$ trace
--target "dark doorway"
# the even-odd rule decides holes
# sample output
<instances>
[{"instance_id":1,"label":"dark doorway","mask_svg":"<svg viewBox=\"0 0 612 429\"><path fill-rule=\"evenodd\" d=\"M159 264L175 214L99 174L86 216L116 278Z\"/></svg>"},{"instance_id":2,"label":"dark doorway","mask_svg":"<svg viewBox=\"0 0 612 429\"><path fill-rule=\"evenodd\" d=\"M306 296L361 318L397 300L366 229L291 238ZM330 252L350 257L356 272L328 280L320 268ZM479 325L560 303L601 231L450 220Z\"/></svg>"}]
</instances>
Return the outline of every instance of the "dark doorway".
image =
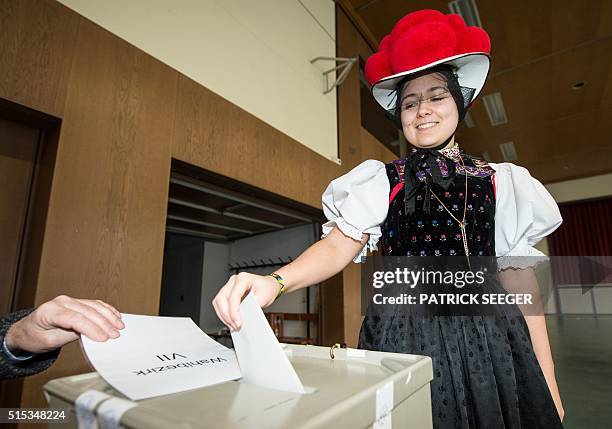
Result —
<instances>
[{"instance_id":1,"label":"dark doorway","mask_svg":"<svg viewBox=\"0 0 612 429\"><path fill-rule=\"evenodd\" d=\"M169 188L162 289L160 304L160 316L188 316L213 338L226 341L229 334L215 314L211 301L232 274L244 271L259 274L267 274L288 263L320 237L319 226L323 216L320 210L235 180L173 159ZM318 286L281 297L265 311L286 321L285 329L277 335L283 342L315 343L320 340L320 310Z\"/></svg>"},{"instance_id":2,"label":"dark doorway","mask_svg":"<svg viewBox=\"0 0 612 429\"><path fill-rule=\"evenodd\" d=\"M196 324L200 324L200 307L202 284L202 275L204 256L204 238L170 233L167 233L165 241L161 296L160 303L160 316L173 316L190 317Z\"/></svg>"}]
</instances>

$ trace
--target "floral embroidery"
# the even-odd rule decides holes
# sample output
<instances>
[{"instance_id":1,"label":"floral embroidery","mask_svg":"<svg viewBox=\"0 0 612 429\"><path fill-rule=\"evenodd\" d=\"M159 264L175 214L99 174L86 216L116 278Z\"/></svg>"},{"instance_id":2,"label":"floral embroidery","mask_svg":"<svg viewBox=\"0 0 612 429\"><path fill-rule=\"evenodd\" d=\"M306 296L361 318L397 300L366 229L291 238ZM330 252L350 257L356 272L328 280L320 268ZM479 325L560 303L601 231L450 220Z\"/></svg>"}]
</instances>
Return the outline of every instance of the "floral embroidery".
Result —
<instances>
[{"instance_id":1,"label":"floral embroidery","mask_svg":"<svg viewBox=\"0 0 612 429\"><path fill-rule=\"evenodd\" d=\"M419 208L425 198L425 185L418 185L416 199L420 202L415 213L406 216L402 198L396 198L390 203L387 217L382 226L381 246L385 255L427 256L442 256L446 255L459 256L464 254L463 242L457 222L447 214L442 204L432 199L432 214L427 214ZM494 232L495 198L491 180L468 175L468 194L464 188L465 184L463 180L455 180L447 190L439 190L436 194L456 218L462 213L465 203L467 215L465 221L467 227L468 243L472 255L495 255ZM403 170L402 161L386 165L389 182L392 188L403 179L400 174ZM477 165L466 155L465 162L471 166Z\"/></svg>"},{"instance_id":2,"label":"floral embroidery","mask_svg":"<svg viewBox=\"0 0 612 429\"><path fill-rule=\"evenodd\" d=\"M468 155L463 153L456 143L454 146L440 150L440 156L437 161L441 174L446 177L449 174L447 166L443 159L445 157L455 162L455 171L459 174L483 178L492 176L496 173L491 166L485 161ZM406 158L394 161L400 177L403 177L404 170L406 162ZM417 178L424 182L426 172L430 173L426 167L425 170L417 172Z\"/></svg>"}]
</instances>

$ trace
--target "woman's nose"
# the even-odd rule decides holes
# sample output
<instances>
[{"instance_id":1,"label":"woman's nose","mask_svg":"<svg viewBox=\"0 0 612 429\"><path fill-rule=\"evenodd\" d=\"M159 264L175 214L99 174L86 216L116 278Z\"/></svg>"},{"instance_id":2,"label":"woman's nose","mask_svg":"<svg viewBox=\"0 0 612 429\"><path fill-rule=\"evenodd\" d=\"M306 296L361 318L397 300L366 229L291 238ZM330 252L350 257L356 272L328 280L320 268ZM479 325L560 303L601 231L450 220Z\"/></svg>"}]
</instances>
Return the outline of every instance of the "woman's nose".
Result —
<instances>
[{"instance_id":1,"label":"woman's nose","mask_svg":"<svg viewBox=\"0 0 612 429\"><path fill-rule=\"evenodd\" d=\"M423 103L420 103L418 107L417 116L418 117L422 117L431 114L431 111L427 105Z\"/></svg>"}]
</instances>

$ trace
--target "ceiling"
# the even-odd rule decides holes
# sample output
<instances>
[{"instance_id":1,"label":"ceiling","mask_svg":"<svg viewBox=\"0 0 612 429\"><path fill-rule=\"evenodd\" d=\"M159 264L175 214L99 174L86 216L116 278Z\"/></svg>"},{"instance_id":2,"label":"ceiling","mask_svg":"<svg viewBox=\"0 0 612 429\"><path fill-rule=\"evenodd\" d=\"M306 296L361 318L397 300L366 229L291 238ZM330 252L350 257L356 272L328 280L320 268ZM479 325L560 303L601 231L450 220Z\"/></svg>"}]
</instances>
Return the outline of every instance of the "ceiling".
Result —
<instances>
[{"instance_id":1,"label":"ceiling","mask_svg":"<svg viewBox=\"0 0 612 429\"><path fill-rule=\"evenodd\" d=\"M169 191L166 231L174 233L203 237L210 241L227 242L256 235L321 221L322 216L320 211L249 186L231 179L222 177L173 159Z\"/></svg>"},{"instance_id":2,"label":"ceiling","mask_svg":"<svg viewBox=\"0 0 612 429\"><path fill-rule=\"evenodd\" d=\"M480 97L472 108L470 114L476 125L473 129L462 125L458 133L458 140L468 152L476 155L488 152L493 162L502 162L499 144L513 140L518 156L516 163L526 167L543 182L552 182L612 172L612 1L606 0L494 0L475 0L483 27L490 35L492 46L492 68L482 95L500 91L508 119L506 124L491 126ZM344 2L378 41L391 30L393 24L408 12L425 8L436 9L449 14L448 1L368 0L348 0ZM584 81L585 85L577 90L571 88L577 81Z\"/></svg>"}]
</instances>

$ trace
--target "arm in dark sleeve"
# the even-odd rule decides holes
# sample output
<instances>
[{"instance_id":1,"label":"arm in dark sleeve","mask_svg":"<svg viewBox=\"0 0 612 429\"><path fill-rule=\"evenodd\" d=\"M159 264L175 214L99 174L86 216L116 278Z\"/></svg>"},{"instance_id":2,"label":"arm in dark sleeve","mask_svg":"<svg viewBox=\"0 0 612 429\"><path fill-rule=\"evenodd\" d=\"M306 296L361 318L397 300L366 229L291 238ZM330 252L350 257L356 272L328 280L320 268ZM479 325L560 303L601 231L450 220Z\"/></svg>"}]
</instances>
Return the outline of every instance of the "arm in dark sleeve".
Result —
<instances>
[{"instance_id":1,"label":"arm in dark sleeve","mask_svg":"<svg viewBox=\"0 0 612 429\"><path fill-rule=\"evenodd\" d=\"M58 356L60 349L45 353L37 354L26 360L22 361L15 361L8 356L4 352L1 347L5 336L11 325L30 314L34 310L29 309L22 310L0 317L0 380L22 377L35 374L44 370L54 363Z\"/></svg>"}]
</instances>

